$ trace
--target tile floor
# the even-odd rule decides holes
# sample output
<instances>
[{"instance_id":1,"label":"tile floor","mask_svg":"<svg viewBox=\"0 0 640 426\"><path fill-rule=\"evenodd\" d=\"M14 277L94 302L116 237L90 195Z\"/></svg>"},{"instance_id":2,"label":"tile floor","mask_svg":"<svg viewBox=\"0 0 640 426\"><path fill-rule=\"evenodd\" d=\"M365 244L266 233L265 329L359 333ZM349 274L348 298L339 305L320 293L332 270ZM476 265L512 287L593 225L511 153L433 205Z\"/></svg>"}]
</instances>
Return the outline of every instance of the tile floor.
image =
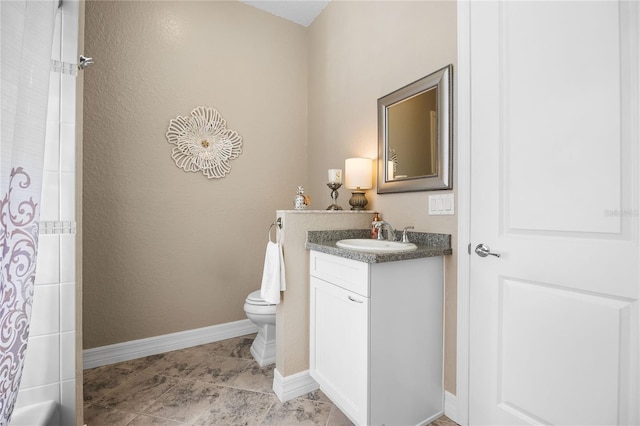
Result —
<instances>
[{"instance_id":1,"label":"tile floor","mask_svg":"<svg viewBox=\"0 0 640 426\"><path fill-rule=\"evenodd\" d=\"M95 368L84 371L84 422L87 426L186 425L202 426L217 425L353 425L321 391L316 391L282 404L272 391L274 365L260 368L251 356L249 349L255 335L249 335L186 349ZM431 426L457 426L450 419L443 417L433 422Z\"/></svg>"}]
</instances>

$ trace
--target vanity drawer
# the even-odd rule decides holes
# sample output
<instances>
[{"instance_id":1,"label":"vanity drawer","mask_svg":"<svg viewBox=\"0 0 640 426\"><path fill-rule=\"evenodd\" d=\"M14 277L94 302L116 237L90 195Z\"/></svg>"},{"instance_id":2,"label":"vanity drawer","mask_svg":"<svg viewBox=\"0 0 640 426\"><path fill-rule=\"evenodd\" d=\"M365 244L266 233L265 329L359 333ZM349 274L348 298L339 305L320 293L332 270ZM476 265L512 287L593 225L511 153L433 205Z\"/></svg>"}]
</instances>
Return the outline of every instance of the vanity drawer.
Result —
<instances>
[{"instance_id":1,"label":"vanity drawer","mask_svg":"<svg viewBox=\"0 0 640 426\"><path fill-rule=\"evenodd\" d=\"M365 297L369 297L369 264L315 251L310 251L310 275L356 293Z\"/></svg>"}]
</instances>

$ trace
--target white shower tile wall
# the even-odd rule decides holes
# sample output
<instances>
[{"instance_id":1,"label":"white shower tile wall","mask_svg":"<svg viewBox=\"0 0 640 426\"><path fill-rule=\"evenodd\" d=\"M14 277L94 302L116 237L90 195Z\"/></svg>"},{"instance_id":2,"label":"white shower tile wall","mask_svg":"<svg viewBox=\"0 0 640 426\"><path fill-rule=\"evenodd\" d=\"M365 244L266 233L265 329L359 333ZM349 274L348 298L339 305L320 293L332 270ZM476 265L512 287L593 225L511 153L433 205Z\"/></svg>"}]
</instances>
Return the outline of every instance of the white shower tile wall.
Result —
<instances>
[{"instance_id":1,"label":"white shower tile wall","mask_svg":"<svg viewBox=\"0 0 640 426\"><path fill-rule=\"evenodd\" d=\"M76 76L61 73L52 66L50 81L44 164L44 172L39 229L39 242L31 327L23 376L16 408L51 400L61 404L62 424L68 425L75 424L75 357L76 353L75 342L76 331L75 312L75 254L76 232L75 202L76 102ZM79 4L77 0L65 0L57 13L52 60L77 64L79 55L77 50Z\"/></svg>"}]
</instances>

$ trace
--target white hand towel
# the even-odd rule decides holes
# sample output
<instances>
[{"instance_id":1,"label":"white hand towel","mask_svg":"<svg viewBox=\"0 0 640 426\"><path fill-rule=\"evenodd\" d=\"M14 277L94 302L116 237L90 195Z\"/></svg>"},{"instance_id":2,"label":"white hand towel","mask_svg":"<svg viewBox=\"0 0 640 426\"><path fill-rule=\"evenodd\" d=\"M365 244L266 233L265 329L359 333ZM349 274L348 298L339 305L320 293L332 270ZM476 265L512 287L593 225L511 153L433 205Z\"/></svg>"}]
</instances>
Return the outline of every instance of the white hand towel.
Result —
<instances>
[{"instance_id":1,"label":"white hand towel","mask_svg":"<svg viewBox=\"0 0 640 426\"><path fill-rule=\"evenodd\" d=\"M281 244L269 241L266 250L263 274L260 295L267 303L274 304L280 303L280 292L286 289L284 262Z\"/></svg>"}]
</instances>

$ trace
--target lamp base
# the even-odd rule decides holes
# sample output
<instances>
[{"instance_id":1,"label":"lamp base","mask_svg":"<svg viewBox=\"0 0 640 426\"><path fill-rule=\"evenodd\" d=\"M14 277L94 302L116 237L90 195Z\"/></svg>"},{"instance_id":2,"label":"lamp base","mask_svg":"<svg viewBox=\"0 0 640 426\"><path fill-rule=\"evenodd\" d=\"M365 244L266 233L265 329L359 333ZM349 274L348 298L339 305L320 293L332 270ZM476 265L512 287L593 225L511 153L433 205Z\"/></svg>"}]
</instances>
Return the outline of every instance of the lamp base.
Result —
<instances>
[{"instance_id":1,"label":"lamp base","mask_svg":"<svg viewBox=\"0 0 640 426\"><path fill-rule=\"evenodd\" d=\"M365 206L367 205L368 201L365 196L363 191L353 191L352 196L349 201L349 204L352 206L350 210L357 211L365 210Z\"/></svg>"}]
</instances>

